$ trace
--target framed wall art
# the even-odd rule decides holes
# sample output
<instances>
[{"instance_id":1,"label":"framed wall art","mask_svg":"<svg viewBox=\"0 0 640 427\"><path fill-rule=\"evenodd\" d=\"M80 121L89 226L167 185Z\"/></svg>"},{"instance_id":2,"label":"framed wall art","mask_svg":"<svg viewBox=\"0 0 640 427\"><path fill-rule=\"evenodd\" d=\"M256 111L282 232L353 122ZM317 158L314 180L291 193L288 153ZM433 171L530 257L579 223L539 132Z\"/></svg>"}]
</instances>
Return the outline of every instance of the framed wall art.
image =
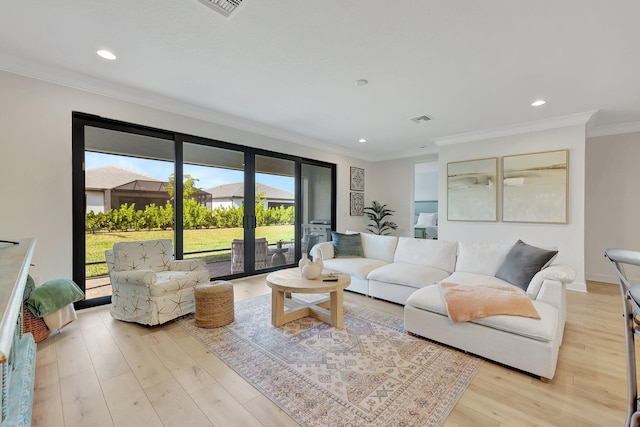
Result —
<instances>
[{"instance_id":1,"label":"framed wall art","mask_svg":"<svg viewBox=\"0 0 640 427\"><path fill-rule=\"evenodd\" d=\"M507 156L503 157L503 199L502 220L508 222L567 223L568 201L568 168L569 154L568 150L553 151Z\"/></svg>"},{"instance_id":2,"label":"framed wall art","mask_svg":"<svg viewBox=\"0 0 640 427\"><path fill-rule=\"evenodd\" d=\"M497 221L497 172L498 158L490 158L457 162L451 162L447 164L447 219L453 221Z\"/></svg>"},{"instance_id":3,"label":"framed wall art","mask_svg":"<svg viewBox=\"0 0 640 427\"><path fill-rule=\"evenodd\" d=\"M362 168L354 167L350 167L350 190L355 191L364 191L365 187L365 174L364 176L365 170Z\"/></svg>"},{"instance_id":4,"label":"framed wall art","mask_svg":"<svg viewBox=\"0 0 640 427\"><path fill-rule=\"evenodd\" d=\"M350 192L350 216L364 216L364 193L354 192Z\"/></svg>"}]
</instances>

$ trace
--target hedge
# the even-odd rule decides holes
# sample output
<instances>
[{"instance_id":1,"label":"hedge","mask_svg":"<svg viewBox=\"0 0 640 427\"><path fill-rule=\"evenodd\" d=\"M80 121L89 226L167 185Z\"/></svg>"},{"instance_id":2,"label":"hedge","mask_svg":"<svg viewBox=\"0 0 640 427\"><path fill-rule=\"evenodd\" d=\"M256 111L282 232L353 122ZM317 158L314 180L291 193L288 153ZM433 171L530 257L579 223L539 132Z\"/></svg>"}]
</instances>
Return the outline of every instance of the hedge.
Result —
<instances>
[{"instance_id":1,"label":"hedge","mask_svg":"<svg viewBox=\"0 0 640 427\"><path fill-rule=\"evenodd\" d=\"M86 232L93 233L100 231L134 231L159 229L164 230L173 228L174 211L172 203L168 201L164 206L148 205L142 210L135 210L135 204L124 204L117 209L112 209L105 213L90 211L86 213ZM184 229L211 228L224 228L243 227L244 206L218 207L212 210L192 199L186 199L183 206L184 224ZM265 208L265 204L262 200L256 204L256 216L257 226L280 225L289 225L295 222L294 207L285 208L282 206Z\"/></svg>"}]
</instances>

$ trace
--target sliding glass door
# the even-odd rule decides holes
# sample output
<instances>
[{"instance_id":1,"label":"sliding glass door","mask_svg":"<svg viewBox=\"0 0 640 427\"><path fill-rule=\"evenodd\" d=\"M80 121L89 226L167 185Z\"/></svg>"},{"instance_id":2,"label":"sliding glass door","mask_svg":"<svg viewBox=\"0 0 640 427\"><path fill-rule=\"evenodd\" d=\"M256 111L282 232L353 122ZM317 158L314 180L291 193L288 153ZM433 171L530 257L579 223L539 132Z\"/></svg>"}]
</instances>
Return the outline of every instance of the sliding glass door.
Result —
<instances>
[{"instance_id":1,"label":"sliding glass door","mask_svg":"<svg viewBox=\"0 0 640 427\"><path fill-rule=\"evenodd\" d=\"M295 161L263 155L255 155L255 212L256 270L290 264L297 262L295 255L296 242L295 199Z\"/></svg>"},{"instance_id":2,"label":"sliding glass door","mask_svg":"<svg viewBox=\"0 0 640 427\"><path fill-rule=\"evenodd\" d=\"M245 155L242 151L195 143L193 139L187 139L182 145L182 156L183 195L182 204L182 255L185 259L190 258L205 259L211 278L227 276L246 272L243 246L245 237L244 230Z\"/></svg>"},{"instance_id":3,"label":"sliding glass door","mask_svg":"<svg viewBox=\"0 0 640 427\"><path fill-rule=\"evenodd\" d=\"M112 247L115 242L165 238L175 239L173 231L175 227L174 208L169 186L174 172L174 142L168 133L142 130L138 133L106 127L83 125L74 129L74 138L81 136L83 140L83 149L79 154L74 149L74 165L80 157L84 171L74 169L74 186L80 191L73 191L83 197L80 203L74 203L74 278L83 277L78 283L84 286L86 300L97 300L108 301L111 295L111 289L104 252ZM85 179L78 179L83 174Z\"/></svg>"},{"instance_id":4,"label":"sliding glass door","mask_svg":"<svg viewBox=\"0 0 640 427\"><path fill-rule=\"evenodd\" d=\"M304 163L301 166L301 200L300 207L302 211L302 234L301 247L303 252L309 253L314 244L331 240L331 229L335 230L335 209L334 205L335 197L335 169L325 165Z\"/></svg>"},{"instance_id":5,"label":"sliding glass door","mask_svg":"<svg viewBox=\"0 0 640 427\"><path fill-rule=\"evenodd\" d=\"M73 113L73 213L74 231L73 278L85 290L86 298L79 306L89 306L110 302L111 290L105 255L115 242L171 238L176 259L197 258L205 260L211 278L234 278L296 265L302 253L309 250L314 242L327 240L335 223L335 165L214 140L124 123L79 113Z\"/></svg>"}]
</instances>

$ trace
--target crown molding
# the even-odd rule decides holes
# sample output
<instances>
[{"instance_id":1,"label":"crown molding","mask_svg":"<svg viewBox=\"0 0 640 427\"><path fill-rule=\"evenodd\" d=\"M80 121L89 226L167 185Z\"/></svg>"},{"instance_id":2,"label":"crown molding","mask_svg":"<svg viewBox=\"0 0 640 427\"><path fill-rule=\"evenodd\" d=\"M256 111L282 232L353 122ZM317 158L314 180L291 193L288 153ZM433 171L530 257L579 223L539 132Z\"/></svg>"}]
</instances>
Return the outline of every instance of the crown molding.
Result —
<instances>
[{"instance_id":1,"label":"crown molding","mask_svg":"<svg viewBox=\"0 0 640 427\"><path fill-rule=\"evenodd\" d=\"M468 133L439 138L435 138L434 141L437 146L444 146L489 139L520 134L572 126L585 125L598 110L586 112L578 113L542 120L509 126Z\"/></svg>"},{"instance_id":2,"label":"crown molding","mask_svg":"<svg viewBox=\"0 0 640 427\"><path fill-rule=\"evenodd\" d=\"M637 132L640 132L640 121L636 122L631 122L619 124L604 126L596 127L591 129L587 129L587 138L591 138L605 136L621 134Z\"/></svg>"}]
</instances>

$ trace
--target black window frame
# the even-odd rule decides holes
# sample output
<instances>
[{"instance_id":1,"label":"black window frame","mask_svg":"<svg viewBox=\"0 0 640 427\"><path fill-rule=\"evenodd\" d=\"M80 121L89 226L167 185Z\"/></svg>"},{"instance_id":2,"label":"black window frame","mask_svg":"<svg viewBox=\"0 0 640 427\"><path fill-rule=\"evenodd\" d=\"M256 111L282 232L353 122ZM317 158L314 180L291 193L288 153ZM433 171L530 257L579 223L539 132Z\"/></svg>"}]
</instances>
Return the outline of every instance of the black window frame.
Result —
<instances>
[{"instance_id":1,"label":"black window frame","mask_svg":"<svg viewBox=\"0 0 640 427\"><path fill-rule=\"evenodd\" d=\"M74 111L72 117L72 222L73 226L72 249L72 268L73 280L85 290L86 282L86 231L85 227L86 211L85 172L84 158L85 150L85 127L89 126L142 135L173 141L174 145L175 199L182 200L183 183L181 178L183 174L183 152L184 142L243 152L245 160L244 181L244 193L245 206L253 206L255 202L255 156L265 156L293 161L295 165L295 241L299 243L302 236L302 219L301 172L303 164L329 168L331 172L331 228L335 231L337 216L337 165L333 163L257 148L220 140L161 129ZM175 220L174 225L174 247L176 259L183 259L183 207L181 203L176 203L174 209ZM254 251L246 248L246 264L251 266L247 271L214 279L220 279L245 277L289 267L272 267L255 271L253 267L254 259ZM245 239L252 243L255 236L255 212L245 211ZM76 308L85 308L111 303L111 296L104 296L76 302ZM300 244L295 244L296 251L294 259L298 260L301 256Z\"/></svg>"}]
</instances>

